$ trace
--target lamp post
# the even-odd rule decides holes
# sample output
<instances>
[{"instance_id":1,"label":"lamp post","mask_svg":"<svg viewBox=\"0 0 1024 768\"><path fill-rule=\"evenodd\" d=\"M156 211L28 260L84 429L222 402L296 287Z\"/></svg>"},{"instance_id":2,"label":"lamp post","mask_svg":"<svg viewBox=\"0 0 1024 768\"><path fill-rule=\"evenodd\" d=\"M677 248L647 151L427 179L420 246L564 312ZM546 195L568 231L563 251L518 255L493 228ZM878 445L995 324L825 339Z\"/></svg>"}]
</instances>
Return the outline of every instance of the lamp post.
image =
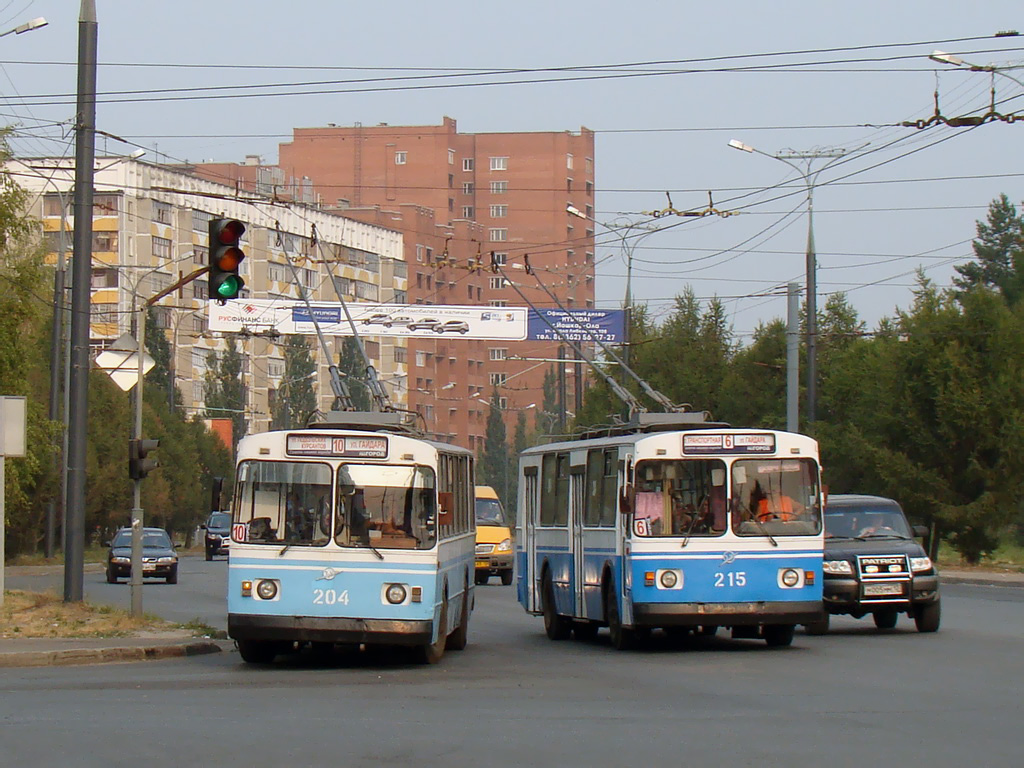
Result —
<instances>
[{"instance_id":1,"label":"lamp post","mask_svg":"<svg viewBox=\"0 0 1024 768\"><path fill-rule=\"evenodd\" d=\"M794 169L801 177L806 187L808 227L806 254L806 292L807 320L806 324L807 368L807 413L808 429L812 429L816 418L817 382L817 312L816 279L816 254L813 225L813 193L819 175L846 154L846 150L813 150L805 152L788 151L776 154L770 154L734 139L728 142L729 147L750 153L754 153L780 161ZM814 167L815 160L828 160L816 169Z\"/></svg>"}]
</instances>

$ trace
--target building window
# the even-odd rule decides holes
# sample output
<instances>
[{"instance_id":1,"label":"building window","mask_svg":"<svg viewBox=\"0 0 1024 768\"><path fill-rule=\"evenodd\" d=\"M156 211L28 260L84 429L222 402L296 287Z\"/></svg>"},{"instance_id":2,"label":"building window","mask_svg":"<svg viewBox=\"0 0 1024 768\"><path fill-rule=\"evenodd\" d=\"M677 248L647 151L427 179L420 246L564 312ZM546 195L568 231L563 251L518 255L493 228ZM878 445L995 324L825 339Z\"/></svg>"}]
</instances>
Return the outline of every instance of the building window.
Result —
<instances>
[{"instance_id":1,"label":"building window","mask_svg":"<svg viewBox=\"0 0 1024 768\"><path fill-rule=\"evenodd\" d=\"M489 375L489 382L491 386L501 386L505 384L507 379L507 374L503 372L491 372Z\"/></svg>"},{"instance_id":2,"label":"building window","mask_svg":"<svg viewBox=\"0 0 1024 768\"><path fill-rule=\"evenodd\" d=\"M427 351L421 351L419 350L415 352L415 365L419 367L424 367L427 365L428 355ZM421 380L419 380L417 386L420 387L422 386Z\"/></svg>"},{"instance_id":3,"label":"building window","mask_svg":"<svg viewBox=\"0 0 1024 768\"><path fill-rule=\"evenodd\" d=\"M367 357L373 360L379 360L380 356L380 346L379 342L370 340L364 340L364 347Z\"/></svg>"},{"instance_id":4,"label":"building window","mask_svg":"<svg viewBox=\"0 0 1024 768\"><path fill-rule=\"evenodd\" d=\"M489 238L491 241L500 242L508 240L508 232L507 228L491 228L489 231Z\"/></svg>"},{"instance_id":5,"label":"building window","mask_svg":"<svg viewBox=\"0 0 1024 768\"><path fill-rule=\"evenodd\" d=\"M173 208L174 207L169 204L157 201L153 201L153 219L159 223L168 224L172 224Z\"/></svg>"},{"instance_id":6,"label":"building window","mask_svg":"<svg viewBox=\"0 0 1024 768\"><path fill-rule=\"evenodd\" d=\"M113 268L93 268L91 278L91 289L115 288L118 286L118 271Z\"/></svg>"},{"instance_id":7,"label":"building window","mask_svg":"<svg viewBox=\"0 0 1024 768\"><path fill-rule=\"evenodd\" d=\"M503 289L506 285L505 277L489 277L489 288L493 290Z\"/></svg>"},{"instance_id":8,"label":"building window","mask_svg":"<svg viewBox=\"0 0 1024 768\"><path fill-rule=\"evenodd\" d=\"M573 156L571 153L566 155L566 165L567 169L573 169Z\"/></svg>"},{"instance_id":9,"label":"building window","mask_svg":"<svg viewBox=\"0 0 1024 768\"><path fill-rule=\"evenodd\" d=\"M503 194L507 193L508 189L508 181L490 181L490 192L493 194Z\"/></svg>"},{"instance_id":10,"label":"building window","mask_svg":"<svg viewBox=\"0 0 1024 768\"><path fill-rule=\"evenodd\" d=\"M117 310L118 308L116 303L96 303L91 305L92 315L92 322L98 324L116 324L118 314Z\"/></svg>"},{"instance_id":11,"label":"building window","mask_svg":"<svg viewBox=\"0 0 1024 768\"><path fill-rule=\"evenodd\" d=\"M491 218L502 218L507 217L508 205L490 205L490 214Z\"/></svg>"},{"instance_id":12,"label":"building window","mask_svg":"<svg viewBox=\"0 0 1024 768\"><path fill-rule=\"evenodd\" d=\"M568 193L572 193L572 189L573 179L571 178L567 178L567 191Z\"/></svg>"},{"instance_id":13,"label":"building window","mask_svg":"<svg viewBox=\"0 0 1024 768\"><path fill-rule=\"evenodd\" d=\"M589 205L585 205L585 214L588 219L593 219L593 215L594 211L593 206Z\"/></svg>"},{"instance_id":14,"label":"building window","mask_svg":"<svg viewBox=\"0 0 1024 768\"><path fill-rule=\"evenodd\" d=\"M508 161L508 157L490 157L490 171L503 171L507 170Z\"/></svg>"},{"instance_id":15,"label":"building window","mask_svg":"<svg viewBox=\"0 0 1024 768\"><path fill-rule=\"evenodd\" d=\"M395 151L395 165L405 165L407 161L407 151Z\"/></svg>"},{"instance_id":16,"label":"building window","mask_svg":"<svg viewBox=\"0 0 1024 768\"><path fill-rule=\"evenodd\" d=\"M448 201L448 208L449 212L454 212L455 202L453 198L449 198Z\"/></svg>"},{"instance_id":17,"label":"building window","mask_svg":"<svg viewBox=\"0 0 1024 768\"><path fill-rule=\"evenodd\" d=\"M421 244L416 244L415 247L416 261L422 263L424 259L425 247Z\"/></svg>"},{"instance_id":18,"label":"building window","mask_svg":"<svg viewBox=\"0 0 1024 768\"><path fill-rule=\"evenodd\" d=\"M272 357L267 359L267 376L273 379L279 379L284 375L285 369L285 363L283 358L278 358Z\"/></svg>"},{"instance_id":19,"label":"building window","mask_svg":"<svg viewBox=\"0 0 1024 768\"><path fill-rule=\"evenodd\" d=\"M593 173L593 159L589 157L585 158L585 169L588 174Z\"/></svg>"},{"instance_id":20,"label":"building window","mask_svg":"<svg viewBox=\"0 0 1024 768\"><path fill-rule=\"evenodd\" d=\"M157 237L152 237L152 253L153 257L163 259L170 259L172 255L172 241L168 239Z\"/></svg>"},{"instance_id":21,"label":"building window","mask_svg":"<svg viewBox=\"0 0 1024 768\"><path fill-rule=\"evenodd\" d=\"M471 206L462 206L462 217L466 219L472 219L474 216L474 208Z\"/></svg>"},{"instance_id":22,"label":"building window","mask_svg":"<svg viewBox=\"0 0 1024 768\"><path fill-rule=\"evenodd\" d=\"M462 170L466 172L470 172L474 170L474 158L462 158Z\"/></svg>"},{"instance_id":23,"label":"building window","mask_svg":"<svg viewBox=\"0 0 1024 768\"><path fill-rule=\"evenodd\" d=\"M200 232L207 233L210 220L214 219L214 214L207 212L193 209L192 214L192 230Z\"/></svg>"},{"instance_id":24,"label":"building window","mask_svg":"<svg viewBox=\"0 0 1024 768\"><path fill-rule=\"evenodd\" d=\"M463 182L462 186L462 190L464 194L470 195L474 194L474 182Z\"/></svg>"},{"instance_id":25,"label":"building window","mask_svg":"<svg viewBox=\"0 0 1024 768\"><path fill-rule=\"evenodd\" d=\"M267 280L273 282L288 282L288 269L286 265L271 262L267 262Z\"/></svg>"},{"instance_id":26,"label":"building window","mask_svg":"<svg viewBox=\"0 0 1024 768\"><path fill-rule=\"evenodd\" d=\"M393 362L397 364L405 364L407 360L407 348L396 346L391 349L393 349Z\"/></svg>"},{"instance_id":27,"label":"building window","mask_svg":"<svg viewBox=\"0 0 1024 768\"><path fill-rule=\"evenodd\" d=\"M488 305L494 307L504 307L508 306L508 300L500 299L489 300Z\"/></svg>"},{"instance_id":28,"label":"building window","mask_svg":"<svg viewBox=\"0 0 1024 768\"><path fill-rule=\"evenodd\" d=\"M508 348L489 348L489 359L492 361L500 361L507 359Z\"/></svg>"},{"instance_id":29,"label":"building window","mask_svg":"<svg viewBox=\"0 0 1024 768\"><path fill-rule=\"evenodd\" d=\"M448 163L452 166L455 162L455 149L448 149Z\"/></svg>"},{"instance_id":30,"label":"building window","mask_svg":"<svg viewBox=\"0 0 1024 768\"><path fill-rule=\"evenodd\" d=\"M93 216L109 216L118 213L118 195L106 194L94 195L93 204Z\"/></svg>"},{"instance_id":31,"label":"building window","mask_svg":"<svg viewBox=\"0 0 1024 768\"><path fill-rule=\"evenodd\" d=\"M508 397L499 397L499 409L503 410L507 409L508 405Z\"/></svg>"},{"instance_id":32,"label":"building window","mask_svg":"<svg viewBox=\"0 0 1024 768\"><path fill-rule=\"evenodd\" d=\"M593 196L593 183L589 181L585 181L585 186L586 196Z\"/></svg>"},{"instance_id":33,"label":"building window","mask_svg":"<svg viewBox=\"0 0 1024 768\"><path fill-rule=\"evenodd\" d=\"M505 252L494 252L493 255L494 262L496 265L503 266L507 264L508 254Z\"/></svg>"}]
</instances>

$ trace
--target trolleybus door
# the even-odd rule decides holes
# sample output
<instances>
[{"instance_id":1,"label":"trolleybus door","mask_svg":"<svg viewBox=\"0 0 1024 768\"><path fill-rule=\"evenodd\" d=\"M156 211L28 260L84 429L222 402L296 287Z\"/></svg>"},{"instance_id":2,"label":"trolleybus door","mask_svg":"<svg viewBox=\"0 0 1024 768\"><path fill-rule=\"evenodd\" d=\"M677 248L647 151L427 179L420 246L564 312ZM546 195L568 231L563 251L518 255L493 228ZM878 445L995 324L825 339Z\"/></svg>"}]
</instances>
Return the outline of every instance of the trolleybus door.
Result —
<instances>
[{"instance_id":1,"label":"trolleybus door","mask_svg":"<svg viewBox=\"0 0 1024 768\"><path fill-rule=\"evenodd\" d=\"M538 493L539 487L538 466L526 466L520 479L522 492L522 508L520 509L525 553L525 572L518 575L524 582L523 587L525 596L524 607L530 612L539 611L537 557L536 530L539 523L540 506Z\"/></svg>"},{"instance_id":2,"label":"trolleybus door","mask_svg":"<svg viewBox=\"0 0 1024 768\"><path fill-rule=\"evenodd\" d=\"M583 530L584 520L586 483L585 466L571 467L570 482L570 523L571 529L570 546L572 553L573 573L574 617L584 617L586 613L584 589L585 583L585 554Z\"/></svg>"}]
</instances>

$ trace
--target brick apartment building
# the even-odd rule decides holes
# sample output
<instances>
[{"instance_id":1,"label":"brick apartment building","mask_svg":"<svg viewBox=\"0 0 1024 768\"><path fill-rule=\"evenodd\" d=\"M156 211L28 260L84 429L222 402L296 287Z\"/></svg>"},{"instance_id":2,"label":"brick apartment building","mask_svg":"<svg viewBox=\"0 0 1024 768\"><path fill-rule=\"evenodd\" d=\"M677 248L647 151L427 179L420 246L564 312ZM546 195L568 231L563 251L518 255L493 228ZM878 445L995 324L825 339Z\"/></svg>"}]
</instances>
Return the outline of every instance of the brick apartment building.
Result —
<instances>
[{"instance_id":1,"label":"brick apartment building","mask_svg":"<svg viewBox=\"0 0 1024 768\"><path fill-rule=\"evenodd\" d=\"M345 216L401 231L405 237L409 303L553 307L558 305L536 284L539 278L565 308L594 307L594 134L589 130L554 132L459 134L455 120L445 117L439 126L334 126L294 129L292 142L280 144L278 166L271 172L249 157L244 165L206 164L194 167L195 174L247 189L258 179L276 179L281 196L314 197L325 210L344 210ZM544 372L555 367L560 345L549 341L487 342L464 340L413 343L410 339L408 369L409 405L422 413L435 434L476 449L482 445L489 398L496 387L507 413L507 427L514 428L517 410L542 407ZM575 409L573 368L568 365L567 408ZM513 285L488 269L491 257L504 267ZM570 206L591 218L585 219L567 212ZM527 255L534 275L524 271Z\"/></svg>"}]
</instances>

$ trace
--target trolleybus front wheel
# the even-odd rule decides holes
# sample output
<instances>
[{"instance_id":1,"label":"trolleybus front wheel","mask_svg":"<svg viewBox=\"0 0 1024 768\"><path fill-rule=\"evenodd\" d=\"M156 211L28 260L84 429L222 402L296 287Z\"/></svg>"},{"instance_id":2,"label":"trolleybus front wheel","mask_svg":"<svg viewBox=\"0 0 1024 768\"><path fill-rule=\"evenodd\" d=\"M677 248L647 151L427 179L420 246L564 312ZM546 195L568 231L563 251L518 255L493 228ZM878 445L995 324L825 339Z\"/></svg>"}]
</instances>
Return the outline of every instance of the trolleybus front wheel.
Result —
<instances>
[{"instance_id":1,"label":"trolleybus front wheel","mask_svg":"<svg viewBox=\"0 0 1024 768\"><path fill-rule=\"evenodd\" d=\"M245 662L253 664L270 664L282 650L282 643L274 641L236 640L240 656Z\"/></svg>"},{"instance_id":2,"label":"trolleybus front wheel","mask_svg":"<svg viewBox=\"0 0 1024 768\"><path fill-rule=\"evenodd\" d=\"M470 615L468 593L468 583L463 595L462 608L462 614L459 625L453 633L447 638L446 645L446 649L458 651L464 650L468 643L468 627Z\"/></svg>"},{"instance_id":3,"label":"trolleybus front wheel","mask_svg":"<svg viewBox=\"0 0 1024 768\"><path fill-rule=\"evenodd\" d=\"M605 592L605 609L607 622L612 645L616 650L627 650L633 648L636 642L636 636L633 630L623 627L619 613L618 605L613 584L609 584Z\"/></svg>"},{"instance_id":4,"label":"trolleybus front wheel","mask_svg":"<svg viewBox=\"0 0 1024 768\"><path fill-rule=\"evenodd\" d=\"M794 625L765 625L763 629L763 637L769 647L783 647L790 646L793 640L795 627Z\"/></svg>"},{"instance_id":5,"label":"trolleybus front wheel","mask_svg":"<svg viewBox=\"0 0 1024 768\"><path fill-rule=\"evenodd\" d=\"M418 660L422 663L427 664L435 664L439 662L443 656L446 647L447 639L446 633L447 621L447 596L442 605L436 642L420 646L416 648Z\"/></svg>"},{"instance_id":6,"label":"trolleybus front wheel","mask_svg":"<svg viewBox=\"0 0 1024 768\"><path fill-rule=\"evenodd\" d=\"M549 570L545 572L542 585L542 608L545 631L548 638L554 641L566 640L570 637L572 626L571 620L558 614L556 610L553 586Z\"/></svg>"}]
</instances>

